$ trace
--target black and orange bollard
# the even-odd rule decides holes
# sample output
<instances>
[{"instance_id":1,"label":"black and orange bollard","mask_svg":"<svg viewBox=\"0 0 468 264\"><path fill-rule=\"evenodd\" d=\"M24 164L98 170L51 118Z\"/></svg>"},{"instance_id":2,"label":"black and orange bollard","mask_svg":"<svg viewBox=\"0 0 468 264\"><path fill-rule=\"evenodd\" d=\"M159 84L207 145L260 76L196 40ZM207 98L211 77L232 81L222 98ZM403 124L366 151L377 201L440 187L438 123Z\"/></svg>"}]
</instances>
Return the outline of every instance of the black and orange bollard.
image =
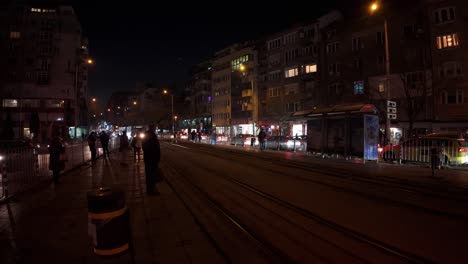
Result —
<instances>
[{"instance_id":1,"label":"black and orange bollard","mask_svg":"<svg viewBox=\"0 0 468 264\"><path fill-rule=\"evenodd\" d=\"M108 188L100 188L88 193L88 232L93 241L94 253L99 256L106 257L118 256L129 251L133 261L133 251L131 239L129 212L125 202L125 195L123 191L113 191Z\"/></svg>"}]
</instances>

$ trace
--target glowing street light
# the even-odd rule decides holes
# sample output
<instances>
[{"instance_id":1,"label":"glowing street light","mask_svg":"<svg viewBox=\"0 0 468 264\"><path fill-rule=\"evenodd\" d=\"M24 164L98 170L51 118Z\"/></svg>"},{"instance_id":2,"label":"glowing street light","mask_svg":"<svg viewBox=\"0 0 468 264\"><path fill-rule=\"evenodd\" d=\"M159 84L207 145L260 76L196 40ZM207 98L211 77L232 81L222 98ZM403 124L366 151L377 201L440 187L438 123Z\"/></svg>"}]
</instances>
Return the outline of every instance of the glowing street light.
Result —
<instances>
[{"instance_id":1,"label":"glowing street light","mask_svg":"<svg viewBox=\"0 0 468 264\"><path fill-rule=\"evenodd\" d=\"M86 60L86 63L89 64L94 64L94 61L93 60L89 58L89 59Z\"/></svg>"},{"instance_id":2,"label":"glowing street light","mask_svg":"<svg viewBox=\"0 0 468 264\"><path fill-rule=\"evenodd\" d=\"M378 8L379 10L379 6L377 2L373 3L370 5L370 7L371 12L373 12L377 10Z\"/></svg>"},{"instance_id":3,"label":"glowing street light","mask_svg":"<svg viewBox=\"0 0 468 264\"><path fill-rule=\"evenodd\" d=\"M112 110L109 108L106 110L109 112Z\"/></svg>"},{"instance_id":4,"label":"glowing street light","mask_svg":"<svg viewBox=\"0 0 468 264\"><path fill-rule=\"evenodd\" d=\"M133 101L133 105L137 105L137 101Z\"/></svg>"},{"instance_id":5,"label":"glowing street light","mask_svg":"<svg viewBox=\"0 0 468 264\"><path fill-rule=\"evenodd\" d=\"M96 98L92 98L92 102L96 102L98 100Z\"/></svg>"}]
</instances>

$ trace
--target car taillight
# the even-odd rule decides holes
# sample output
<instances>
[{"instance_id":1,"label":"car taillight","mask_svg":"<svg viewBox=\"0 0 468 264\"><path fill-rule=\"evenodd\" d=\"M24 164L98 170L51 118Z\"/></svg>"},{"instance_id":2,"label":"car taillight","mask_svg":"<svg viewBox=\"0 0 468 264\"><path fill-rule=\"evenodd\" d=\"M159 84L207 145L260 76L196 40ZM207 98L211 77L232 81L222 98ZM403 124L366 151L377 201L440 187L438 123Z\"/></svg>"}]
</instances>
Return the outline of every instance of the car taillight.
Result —
<instances>
[{"instance_id":1,"label":"car taillight","mask_svg":"<svg viewBox=\"0 0 468 264\"><path fill-rule=\"evenodd\" d=\"M465 153L468 152L468 149L466 148L459 148L459 152Z\"/></svg>"}]
</instances>

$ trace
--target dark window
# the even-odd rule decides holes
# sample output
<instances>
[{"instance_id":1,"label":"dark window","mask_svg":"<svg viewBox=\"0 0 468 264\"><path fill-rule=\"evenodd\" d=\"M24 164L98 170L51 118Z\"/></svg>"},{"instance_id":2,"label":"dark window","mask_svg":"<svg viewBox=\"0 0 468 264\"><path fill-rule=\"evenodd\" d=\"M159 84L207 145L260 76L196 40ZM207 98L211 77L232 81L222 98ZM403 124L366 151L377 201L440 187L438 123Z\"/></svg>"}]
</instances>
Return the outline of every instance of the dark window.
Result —
<instances>
[{"instance_id":1,"label":"dark window","mask_svg":"<svg viewBox=\"0 0 468 264\"><path fill-rule=\"evenodd\" d=\"M456 94L454 93L448 93L447 98L447 103L450 104L456 104L457 100L456 102L457 97L456 99Z\"/></svg>"},{"instance_id":2,"label":"dark window","mask_svg":"<svg viewBox=\"0 0 468 264\"><path fill-rule=\"evenodd\" d=\"M441 11L441 15L442 21L446 21L448 20L447 11L448 10L444 9Z\"/></svg>"},{"instance_id":3,"label":"dark window","mask_svg":"<svg viewBox=\"0 0 468 264\"><path fill-rule=\"evenodd\" d=\"M439 12L436 12L434 13L435 17L435 23L438 24L440 23Z\"/></svg>"}]
</instances>

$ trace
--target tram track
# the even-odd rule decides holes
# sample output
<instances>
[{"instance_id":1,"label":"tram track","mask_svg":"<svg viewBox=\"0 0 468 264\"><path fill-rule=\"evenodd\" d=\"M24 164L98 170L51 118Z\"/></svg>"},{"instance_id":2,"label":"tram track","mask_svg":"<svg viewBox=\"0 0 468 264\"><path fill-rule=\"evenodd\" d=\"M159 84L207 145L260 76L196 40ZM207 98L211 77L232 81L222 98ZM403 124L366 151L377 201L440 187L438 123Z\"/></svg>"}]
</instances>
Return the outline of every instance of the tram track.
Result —
<instances>
[{"instance_id":1,"label":"tram track","mask_svg":"<svg viewBox=\"0 0 468 264\"><path fill-rule=\"evenodd\" d=\"M430 190L423 189L410 186L405 186L400 183L390 182L383 181L381 177L377 178L373 178L358 176L350 172L338 172L332 168L316 168L306 164L275 159L272 160L267 157L263 157L260 155L251 155L242 156L244 165L259 166L259 159L267 163L276 164L285 167L291 168L333 177L333 178L352 182L358 182L364 184L370 184L378 188L388 188L394 191L403 192L407 195L422 195L427 198L448 200L464 204L468 202L468 198L434 192ZM409 208L427 213L468 222L468 215L445 211L413 203L409 201L404 201L397 199L386 197L380 193L374 194L365 191L342 187L332 183L326 182L321 179L313 178L306 174L308 176L287 175L301 181L305 181L352 193L371 199L375 199L398 206L404 206ZM199 148L197 149L208 155L220 158L234 160L234 158L239 158L238 152L226 151L228 153L237 155L232 158L212 151L212 148ZM273 173L282 173L277 170L273 169L269 166L262 168ZM255 160L251 159L255 156Z\"/></svg>"},{"instance_id":2,"label":"tram track","mask_svg":"<svg viewBox=\"0 0 468 264\"><path fill-rule=\"evenodd\" d=\"M398 260L403 262L418 263L426 263L430 262L429 260L385 243L326 219L312 212L297 206L263 191L253 186L229 176L217 174L221 178L235 186L233 189L243 189L248 195L242 192L237 192L236 197L244 197L249 196L248 203L257 205L258 211L269 210L258 201L264 201L265 204L274 203L279 213L271 212L275 217L275 221L284 222L288 222L292 225L296 225L289 219L284 219L283 215L293 215L301 217L318 224L324 228L329 229L336 233L346 236L347 240L351 240L361 245L356 247L372 248L373 251L380 252L381 256L386 256L393 260ZM195 182L187 178L188 171L178 168L176 163L166 161L178 177L184 177L184 179L190 181L191 186L208 197L210 201L232 221L234 219L237 226L248 232L249 236L254 238L266 247L277 256L281 256L281 263L295 263L294 258L288 257L284 257L288 253L281 253L282 248L272 245L266 238L262 238L254 229L237 217L206 191ZM330 239L319 234L315 234L306 228L300 227L305 236L312 237L329 247L341 252L342 256L354 260L351 262L366 262L370 261L342 247ZM212 170L208 167L204 167L201 169L215 175L217 171ZM319 258L320 262L334 262L322 257ZM292 228L299 228L299 227L289 227ZM178 188L174 187L175 191Z\"/></svg>"}]
</instances>

